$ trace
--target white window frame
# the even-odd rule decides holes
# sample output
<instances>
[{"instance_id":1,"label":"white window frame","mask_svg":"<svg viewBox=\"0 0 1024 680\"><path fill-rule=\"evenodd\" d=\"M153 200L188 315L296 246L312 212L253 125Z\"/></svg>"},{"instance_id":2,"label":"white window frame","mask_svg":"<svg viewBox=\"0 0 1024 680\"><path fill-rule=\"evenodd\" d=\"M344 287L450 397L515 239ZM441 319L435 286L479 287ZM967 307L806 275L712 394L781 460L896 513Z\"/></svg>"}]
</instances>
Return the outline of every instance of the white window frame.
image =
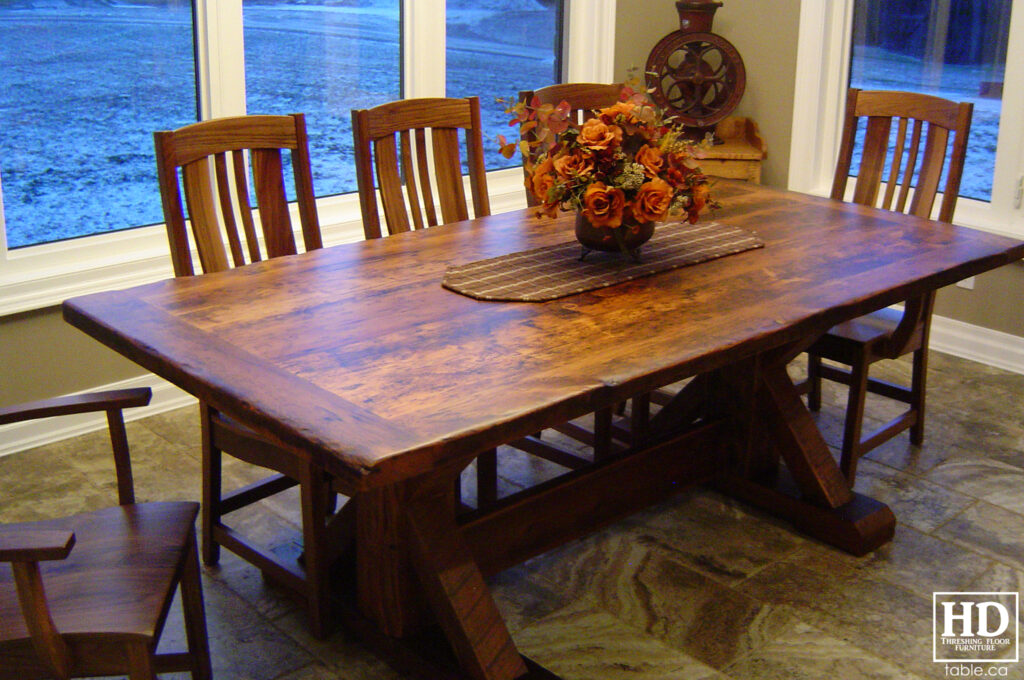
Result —
<instances>
[{"instance_id":1,"label":"white window frame","mask_svg":"<svg viewBox=\"0 0 1024 680\"><path fill-rule=\"evenodd\" d=\"M0 316L56 305L68 297L141 284L173 276L164 225L155 225L7 251L2 208L2 187L0 183ZM244 114L244 67L242 43L241 0L196 0L196 34L201 114L204 118ZM616 0L566 0L563 61L566 81L612 82L614 75L614 49ZM444 96L445 86L445 0L403 0L404 72L403 90L406 97ZM320 199L318 209L325 245L363 239L358 200L354 193ZM512 168L488 173L492 211L500 212L525 206L521 170Z\"/></svg>"},{"instance_id":2,"label":"white window frame","mask_svg":"<svg viewBox=\"0 0 1024 680\"><path fill-rule=\"evenodd\" d=\"M854 0L822 0L801 3L788 185L792 190L821 195L829 195L837 156L847 85ZM954 218L957 224L1014 237L1024 237L1024 210L1016 202L1017 188L1024 177L1024 0L1013 0L995 172L991 203L960 197Z\"/></svg>"}]
</instances>

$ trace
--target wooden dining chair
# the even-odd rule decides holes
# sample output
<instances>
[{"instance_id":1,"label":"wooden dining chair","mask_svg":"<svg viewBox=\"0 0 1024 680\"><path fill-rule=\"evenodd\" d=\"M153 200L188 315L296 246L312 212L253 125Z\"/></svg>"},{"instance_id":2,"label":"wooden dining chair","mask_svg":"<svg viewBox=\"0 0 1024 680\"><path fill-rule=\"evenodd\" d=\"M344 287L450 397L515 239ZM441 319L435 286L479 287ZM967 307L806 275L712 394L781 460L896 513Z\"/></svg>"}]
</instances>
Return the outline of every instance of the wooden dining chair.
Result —
<instances>
[{"instance_id":1,"label":"wooden dining chair","mask_svg":"<svg viewBox=\"0 0 1024 680\"><path fill-rule=\"evenodd\" d=\"M624 411L624 404L615 409L602 410L594 413L594 428L585 427L573 422L564 423L555 429L576 440L608 451L615 447L614 439L626 442L632 442L632 432L638 428L647 420L651 403L665 405L671 400L672 394L665 390L656 390L650 393L639 395L632 400L629 428L623 428L623 421L615 422L613 417L616 411L621 415ZM569 104L569 119L579 125L594 117L596 111L613 105L620 101L624 83L558 83L535 90L520 91L518 97L520 102L557 106L564 102ZM532 207L540 204L538 200L528 188L526 192L527 204ZM524 176L528 178L528 171L524 162Z\"/></svg>"},{"instance_id":2,"label":"wooden dining chair","mask_svg":"<svg viewBox=\"0 0 1024 680\"><path fill-rule=\"evenodd\" d=\"M256 115L214 119L154 134L161 196L175 274L182 277L194 275L188 225L204 273L209 273L297 252L283 170L283 152L289 151L304 248L308 251L322 247L312 182L304 115L296 114L285 116ZM308 460L282 450L247 427L202 402L201 407L203 458L202 554L205 564L218 563L220 546L226 547L262 570L264 574L299 594L305 601L311 628L316 637L326 637L329 604L327 572L330 560L325 529L334 501L329 478ZM303 555L299 564L281 560L225 523L226 515L299 484L303 530ZM222 493L222 453L278 473L228 494ZM250 196L255 196L259 227L257 231ZM181 202L182 188L188 210L188 223Z\"/></svg>"},{"instance_id":3,"label":"wooden dining chair","mask_svg":"<svg viewBox=\"0 0 1024 680\"><path fill-rule=\"evenodd\" d=\"M476 218L490 214L484 161L479 101L475 96L463 99L445 98L426 98L395 101L369 109L352 110L352 118L357 182L366 238L380 238L382 234L377 196L378 190L388 233L393 234L440 224L470 219L462 175L459 132L463 130L471 197Z\"/></svg>"},{"instance_id":4,"label":"wooden dining chair","mask_svg":"<svg viewBox=\"0 0 1024 680\"><path fill-rule=\"evenodd\" d=\"M559 106L563 101L570 105L570 120L580 125L595 116L593 111L611 106L618 102L623 88L623 83L604 84L594 83L559 83L535 90L519 91L519 102L532 103L536 97L536 102L541 105ZM531 190L526 190L527 204L532 207L540 203ZM524 162L524 175L528 174Z\"/></svg>"},{"instance_id":5,"label":"wooden dining chair","mask_svg":"<svg viewBox=\"0 0 1024 680\"><path fill-rule=\"evenodd\" d=\"M973 107L971 103L958 103L919 93L849 90L840 149L830 198L844 201L852 163L858 121L866 120L862 155L851 201L930 219L944 170L945 178L937 220L948 223L952 221L964 165ZM854 482L858 458L908 428L912 444L921 445L924 436L927 351L934 292L906 301L902 313L887 308L839 325L829 331L810 348L806 389L811 410L820 410L822 377L849 385L840 465L850 484ZM861 435L865 402L868 391L906 403L908 409L866 437ZM910 388L868 377L870 365L883 359L894 359L913 352ZM825 358L851 367L849 371L821 363Z\"/></svg>"},{"instance_id":6,"label":"wooden dining chair","mask_svg":"<svg viewBox=\"0 0 1024 680\"><path fill-rule=\"evenodd\" d=\"M459 132L463 132L474 217L490 216L484 160L479 98L423 98L394 101L369 109L352 110L352 119L357 181L366 239L382 238L380 213L382 207L388 235L470 218L462 174ZM483 452L477 459L477 492L479 505L493 504L497 497L497 450Z\"/></svg>"},{"instance_id":7,"label":"wooden dining chair","mask_svg":"<svg viewBox=\"0 0 1024 680\"><path fill-rule=\"evenodd\" d=\"M13 680L128 675L131 680L156 679L156 672L189 671L194 680L212 678L194 524L200 506L193 502L136 503L128 444L121 409L146 405L152 393L146 388L71 396L0 409L0 425L70 414L105 411L112 444L120 506L62 518L0 525L0 679ZM176 590L180 589L188 649L186 653L155 653Z\"/></svg>"}]
</instances>

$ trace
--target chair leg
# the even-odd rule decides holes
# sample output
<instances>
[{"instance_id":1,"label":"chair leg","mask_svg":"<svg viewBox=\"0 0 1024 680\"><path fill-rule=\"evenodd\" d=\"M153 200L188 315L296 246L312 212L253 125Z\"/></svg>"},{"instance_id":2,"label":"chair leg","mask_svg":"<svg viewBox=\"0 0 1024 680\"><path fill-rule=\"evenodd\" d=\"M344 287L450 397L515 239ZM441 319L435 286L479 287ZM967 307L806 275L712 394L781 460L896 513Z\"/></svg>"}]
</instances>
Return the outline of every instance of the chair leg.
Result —
<instances>
[{"instance_id":1,"label":"chair leg","mask_svg":"<svg viewBox=\"0 0 1024 680\"><path fill-rule=\"evenodd\" d=\"M808 354L807 376L808 388L808 408L812 411L819 411L821 407L821 369L822 361L820 356L812 354Z\"/></svg>"},{"instance_id":2,"label":"chair leg","mask_svg":"<svg viewBox=\"0 0 1024 680\"><path fill-rule=\"evenodd\" d=\"M869 367L867 361L861 361L851 366L848 401L842 445L840 467L849 484L853 486L856 472L857 462L860 455L860 441L867 390L868 371Z\"/></svg>"},{"instance_id":3,"label":"chair leg","mask_svg":"<svg viewBox=\"0 0 1024 680\"><path fill-rule=\"evenodd\" d=\"M219 562L220 547L214 539L213 532L215 526L220 524L221 518L222 470L222 453L214 447L212 439L211 410L205 403L201 403L202 469L201 545L203 562L207 565L215 565Z\"/></svg>"},{"instance_id":4,"label":"chair leg","mask_svg":"<svg viewBox=\"0 0 1024 680\"><path fill-rule=\"evenodd\" d=\"M130 680L156 680L157 677L154 669L153 656L148 644L144 642L128 644L126 649L129 665L129 671L128 675Z\"/></svg>"},{"instance_id":5,"label":"chair leg","mask_svg":"<svg viewBox=\"0 0 1024 680\"><path fill-rule=\"evenodd\" d=\"M208 636L206 625L201 579L194 530L190 539L190 547L185 563L180 584L187 642L191 664L191 675L194 680L211 680L212 674Z\"/></svg>"},{"instance_id":6,"label":"chair leg","mask_svg":"<svg viewBox=\"0 0 1024 680\"><path fill-rule=\"evenodd\" d=\"M318 639L327 638L330 613L329 583L326 544L327 494L324 490L330 486L323 471L311 463L305 463L300 476L300 493L301 497L306 585L307 610L312 634Z\"/></svg>"},{"instance_id":7,"label":"chair leg","mask_svg":"<svg viewBox=\"0 0 1024 680\"><path fill-rule=\"evenodd\" d=\"M910 439L911 443L918 446L923 444L924 434L925 413L927 370L927 347L923 346L913 353L911 393L911 401L910 406L916 413L916 423L910 427Z\"/></svg>"},{"instance_id":8,"label":"chair leg","mask_svg":"<svg viewBox=\"0 0 1024 680\"><path fill-rule=\"evenodd\" d=\"M491 449L478 456L476 461L477 467L477 507L482 508L497 502L497 449Z\"/></svg>"}]
</instances>

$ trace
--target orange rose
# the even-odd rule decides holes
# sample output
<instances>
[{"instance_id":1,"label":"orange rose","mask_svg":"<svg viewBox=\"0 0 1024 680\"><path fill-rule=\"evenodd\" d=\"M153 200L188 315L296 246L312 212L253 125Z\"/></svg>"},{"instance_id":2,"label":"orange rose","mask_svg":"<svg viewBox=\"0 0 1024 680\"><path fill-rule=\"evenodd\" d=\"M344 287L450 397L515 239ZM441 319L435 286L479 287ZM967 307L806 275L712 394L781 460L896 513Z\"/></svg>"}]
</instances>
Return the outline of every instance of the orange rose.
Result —
<instances>
[{"instance_id":1,"label":"orange rose","mask_svg":"<svg viewBox=\"0 0 1024 680\"><path fill-rule=\"evenodd\" d=\"M598 151L602 151L622 144L623 132L619 126L606 124L599 118L592 118L584 123L578 136L578 141L583 146Z\"/></svg>"},{"instance_id":2,"label":"orange rose","mask_svg":"<svg viewBox=\"0 0 1024 680\"><path fill-rule=\"evenodd\" d=\"M648 145L643 145L637 152L635 156L635 162L643 166L645 175L651 178L657 177L661 172L664 167L664 159L661 150L656 147Z\"/></svg>"},{"instance_id":3,"label":"orange rose","mask_svg":"<svg viewBox=\"0 0 1024 680\"><path fill-rule=\"evenodd\" d=\"M555 178L553 174L553 162L551 158L547 158L541 164L536 167L528 181L528 187L540 203L547 203L549 190L555 185Z\"/></svg>"},{"instance_id":4,"label":"orange rose","mask_svg":"<svg viewBox=\"0 0 1024 680\"><path fill-rule=\"evenodd\" d=\"M582 214L595 227L601 227L616 228L621 226L625 204L625 195L621 189L606 186L603 182L598 181L591 184L585 191L583 199L584 208Z\"/></svg>"},{"instance_id":5,"label":"orange rose","mask_svg":"<svg viewBox=\"0 0 1024 680\"><path fill-rule=\"evenodd\" d=\"M560 156L554 160L554 170L562 179L569 179L573 177L586 176L591 174L594 168L593 161L593 157L587 154L577 152L573 154Z\"/></svg>"},{"instance_id":6,"label":"orange rose","mask_svg":"<svg viewBox=\"0 0 1024 680\"><path fill-rule=\"evenodd\" d=\"M708 184L702 183L693 186L692 191L692 199L687 209L687 216L690 223L696 223L701 212L708 202L710 190Z\"/></svg>"},{"instance_id":7,"label":"orange rose","mask_svg":"<svg viewBox=\"0 0 1024 680\"><path fill-rule=\"evenodd\" d=\"M638 223L643 223L662 220L671 205L673 197L673 189L668 183L659 178L654 178L641 186L631 206L632 215Z\"/></svg>"},{"instance_id":8,"label":"orange rose","mask_svg":"<svg viewBox=\"0 0 1024 680\"><path fill-rule=\"evenodd\" d=\"M612 106L600 110L598 114L602 121L608 124L614 123L619 115L624 116L626 122L635 123L637 120L635 113L635 103L628 101L620 101Z\"/></svg>"}]
</instances>

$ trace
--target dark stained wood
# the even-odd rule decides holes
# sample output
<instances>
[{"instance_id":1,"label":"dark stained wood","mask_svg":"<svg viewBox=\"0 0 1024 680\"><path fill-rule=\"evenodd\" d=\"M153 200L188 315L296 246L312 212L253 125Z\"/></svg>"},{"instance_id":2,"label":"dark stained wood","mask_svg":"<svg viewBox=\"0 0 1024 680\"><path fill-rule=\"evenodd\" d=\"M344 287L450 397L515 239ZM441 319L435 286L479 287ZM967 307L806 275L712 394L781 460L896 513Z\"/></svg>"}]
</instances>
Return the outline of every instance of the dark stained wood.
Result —
<instances>
[{"instance_id":1,"label":"dark stained wood","mask_svg":"<svg viewBox=\"0 0 1024 680\"><path fill-rule=\"evenodd\" d=\"M106 411L111 432L121 506L64 518L0 526L0 563L11 562L10 570L0 565L0 679L89 677L128 674L130 678L155 678L154 671L189 671L196 680L209 680L211 672L194 528L198 505L190 502L134 504L129 455L121 411L124 406L140 406L150 402L149 388L82 395L4 409L7 418L15 420L92 411ZM181 586L188 653L155 653L174 593Z\"/></svg>"},{"instance_id":2,"label":"dark stained wood","mask_svg":"<svg viewBox=\"0 0 1024 680\"><path fill-rule=\"evenodd\" d=\"M289 152L305 251L317 250L322 244L313 191L305 118L301 113L287 116L242 116L209 120L154 135L164 213L176 276L192 276L194 272L177 176L180 170L194 239L204 272L222 271L271 258L295 254L297 250L284 178L283 152ZM243 425L231 421L204 403L201 408L203 453L203 560L208 564L218 563L220 544L228 547L260 567L268 576L297 591L306 600L311 628L318 638L328 635L325 549L321 544L329 508L317 499L329 497L330 480L295 458ZM303 519L305 569L282 563L274 554L250 541L224 523L224 515L296 484L300 485ZM221 453L285 474L292 485L273 475L234 494L222 495ZM249 200L250 191L255 197L262 232L257 236ZM266 252L261 252L260 235Z\"/></svg>"},{"instance_id":3,"label":"dark stained wood","mask_svg":"<svg viewBox=\"0 0 1024 680\"><path fill-rule=\"evenodd\" d=\"M222 118L199 122L171 131L156 131L154 138L162 203L175 274L181 276L195 274L180 190L183 186L194 241L204 272L220 271L247 263L240 243L244 236L250 261L260 261L262 257L253 222L249 195L251 191L256 198L267 258L296 253L283 176L282 151L287 150L291 156L297 204L305 250L313 250L322 246L313 190L304 114L292 114L287 116L254 115ZM243 152L248 152L252 178L250 182ZM229 156L232 170L230 177L227 168ZM238 231L238 220L242 221L242 235Z\"/></svg>"},{"instance_id":4,"label":"dark stained wood","mask_svg":"<svg viewBox=\"0 0 1024 680\"><path fill-rule=\"evenodd\" d=\"M512 680L527 674L527 669L508 632L473 555L456 528L452 478L440 477L416 485L409 498L410 506L404 513L408 522L413 563L427 598L461 666L475 680Z\"/></svg>"},{"instance_id":5,"label":"dark stained wood","mask_svg":"<svg viewBox=\"0 0 1024 680\"><path fill-rule=\"evenodd\" d=\"M134 388L130 389L88 393L50 399L0 408L0 425L40 418L143 406L148 404L151 398L151 390L147 388Z\"/></svg>"},{"instance_id":6,"label":"dark stained wood","mask_svg":"<svg viewBox=\"0 0 1024 680\"><path fill-rule=\"evenodd\" d=\"M580 537L694 485L710 481L722 468L712 457L680 455L684 451L713 446L722 434L723 420L692 429L634 455L621 454L607 459L602 463L547 482L509 499L504 499L492 510L469 514L460 519L462 535L472 551L481 571L486 575L494 574L573 539Z\"/></svg>"},{"instance_id":7,"label":"dark stained wood","mask_svg":"<svg viewBox=\"0 0 1024 680\"><path fill-rule=\"evenodd\" d=\"M937 220L948 223L952 222L965 160L973 106L918 93L849 90L838 162L831 195L835 200L844 200L859 120L867 120L861 160L852 200L857 203L927 218L931 215L944 165L948 172ZM820 382L823 377L844 383L850 388L841 454L842 470L852 485L859 457L908 428L912 444L923 443L926 390L927 350L934 291L926 291L906 301L902 316L884 308L835 326L810 349L807 390L812 410L820 408ZM881 387L879 393L907 404L908 408L893 420L866 437L862 437L863 412L867 394ZM910 389L903 390L881 385L869 378L869 365L883 359L892 359L913 352L913 368ZM851 366L847 372L822 365L822 357ZM890 133L895 126L895 142L890 147ZM907 204L913 182L913 198ZM885 163L891 165L886 178Z\"/></svg>"},{"instance_id":8,"label":"dark stained wood","mask_svg":"<svg viewBox=\"0 0 1024 680\"><path fill-rule=\"evenodd\" d=\"M464 262L571 239L571 217L544 221L525 212L503 214L251 265L214 276L179 279L73 299L63 305L67 320L132 359L340 476L348 490L387 484L448 460L463 458L656 387L807 336L813 336L842 321L1024 257L1024 243L959 227L722 179L718 189L724 206L715 219L757 230L768 245L763 249L544 304L481 303L440 288L446 262Z\"/></svg>"},{"instance_id":9,"label":"dark stained wood","mask_svg":"<svg viewBox=\"0 0 1024 680\"><path fill-rule=\"evenodd\" d=\"M401 100L362 110L352 110L352 119L357 180L366 239L380 238L382 233L377 202L378 189L388 233L394 234L444 223L468 219L469 215L462 177L462 162L459 147L459 129L464 130L471 194L475 216L480 217L490 214L483 154L482 130L478 98L429 98ZM438 220L432 183L436 188L441 212ZM433 164L429 163L427 145L428 131Z\"/></svg>"},{"instance_id":10,"label":"dark stained wood","mask_svg":"<svg viewBox=\"0 0 1024 680\"><path fill-rule=\"evenodd\" d=\"M1022 242L911 216L725 180L716 189L724 206L715 219L758 231L766 248L543 304L479 302L440 287L445 266L570 240L573 218L542 220L525 211L475 219L249 265L237 270L72 299L63 305L66 320L268 439L296 464L322 468L356 504L357 604L373 629L405 640L440 622L468 677L503 678L524 675L478 588L462 593L458 574L479 585L479 577L711 475L729 492L787 518L812 535L860 554L891 538L895 519L885 505L852 494L784 372L784 364L833 325L1024 257ZM491 513L456 514L454 478L480 453L541 431L690 376L697 376L647 424L646 440L525 496L500 499ZM694 423L708 438L682 439ZM620 480L626 480L638 497L619 492ZM796 480L791 494L781 482L789 472ZM474 618L472 602L484 602L482 618ZM507 530L509 541L484 540Z\"/></svg>"}]
</instances>

